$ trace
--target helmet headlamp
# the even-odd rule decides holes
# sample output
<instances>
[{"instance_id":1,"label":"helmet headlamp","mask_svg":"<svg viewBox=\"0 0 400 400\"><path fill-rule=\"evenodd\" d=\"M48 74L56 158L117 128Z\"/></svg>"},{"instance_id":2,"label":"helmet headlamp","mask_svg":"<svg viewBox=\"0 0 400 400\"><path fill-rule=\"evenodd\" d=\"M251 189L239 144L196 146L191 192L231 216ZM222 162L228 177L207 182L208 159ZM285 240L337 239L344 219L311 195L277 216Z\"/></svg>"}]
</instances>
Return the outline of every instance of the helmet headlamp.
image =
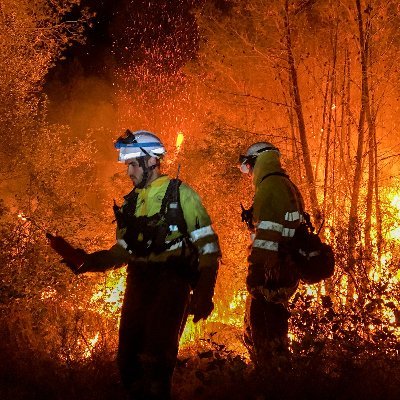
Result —
<instances>
[{"instance_id":1,"label":"helmet headlamp","mask_svg":"<svg viewBox=\"0 0 400 400\"><path fill-rule=\"evenodd\" d=\"M127 146L131 144L136 143L136 139L134 134L129 130L126 130L125 134L119 137L116 141L114 145L114 146L116 149L120 149L122 147Z\"/></svg>"}]
</instances>

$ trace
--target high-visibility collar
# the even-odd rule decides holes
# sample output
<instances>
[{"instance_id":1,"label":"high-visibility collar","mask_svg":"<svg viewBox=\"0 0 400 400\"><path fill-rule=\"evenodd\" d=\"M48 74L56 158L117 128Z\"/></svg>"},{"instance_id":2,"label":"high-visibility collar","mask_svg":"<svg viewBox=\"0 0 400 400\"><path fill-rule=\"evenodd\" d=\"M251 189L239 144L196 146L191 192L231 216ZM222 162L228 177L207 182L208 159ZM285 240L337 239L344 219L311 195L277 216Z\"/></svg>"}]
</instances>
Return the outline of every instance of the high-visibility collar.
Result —
<instances>
[{"instance_id":1,"label":"high-visibility collar","mask_svg":"<svg viewBox=\"0 0 400 400\"><path fill-rule=\"evenodd\" d=\"M145 191L149 190L153 188L157 188L163 186L169 179L167 175L161 175L144 188L135 188L135 192L139 193Z\"/></svg>"}]
</instances>

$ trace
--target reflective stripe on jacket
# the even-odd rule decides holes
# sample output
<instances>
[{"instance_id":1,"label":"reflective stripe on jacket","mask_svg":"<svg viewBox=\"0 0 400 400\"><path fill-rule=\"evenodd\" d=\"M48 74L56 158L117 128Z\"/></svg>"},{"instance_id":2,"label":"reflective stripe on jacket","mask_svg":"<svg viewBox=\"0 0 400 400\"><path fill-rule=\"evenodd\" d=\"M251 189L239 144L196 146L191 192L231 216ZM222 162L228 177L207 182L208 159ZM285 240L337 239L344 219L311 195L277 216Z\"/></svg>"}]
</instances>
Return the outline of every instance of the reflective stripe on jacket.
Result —
<instances>
[{"instance_id":1,"label":"reflective stripe on jacket","mask_svg":"<svg viewBox=\"0 0 400 400\"><path fill-rule=\"evenodd\" d=\"M288 178L278 175L272 175L263 180L267 174L276 173L284 173L280 163L278 154L275 152L264 152L258 156L253 173L253 182L255 186L255 194L253 208L253 222L255 227L255 231L252 236L253 239L248 259L250 272L255 268L275 268L279 261L278 251L280 242L291 239L296 228L302 220L302 211L304 208L303 199L295 186Z\"/></svg>"}]
</instances>

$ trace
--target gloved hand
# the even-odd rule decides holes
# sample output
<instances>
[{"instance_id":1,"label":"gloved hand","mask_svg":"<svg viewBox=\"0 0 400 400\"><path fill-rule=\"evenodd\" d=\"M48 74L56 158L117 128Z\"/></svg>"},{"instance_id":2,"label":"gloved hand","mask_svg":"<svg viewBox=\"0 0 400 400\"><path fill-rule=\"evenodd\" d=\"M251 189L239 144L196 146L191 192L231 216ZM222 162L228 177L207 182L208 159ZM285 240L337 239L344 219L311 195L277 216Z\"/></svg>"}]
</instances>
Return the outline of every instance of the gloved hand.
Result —
<instances>
[{"instance_id":1,"label":"gloved hand","mask_svg":"<svg viewBox=\"0 0 400 400\"><path fill-rule=\"evenodd\" d=\"M73 247L63 238L59 236L55 236L47 232L46 237L48 238L50 246L63 258L61 262L66 264L70 268L74 274L77 274L85 272L82 267L87 257L87 253L81 249L77 249Z\"/></svg>"},{"instance_id":2,"label":"gloved hand","mask_svg":"<svg viewBox=\"0 0 400 400\"><path fill-rule=\"evenodd\" d=\"M206 319L210 315L214 308L214 303L213 305L212 297L208 296L204 296L203 294L198 291L194 290L191 300L189 314L193 314L193 322L197 322L201 319Z\"/></svg>"},{"instance_id":3,"label":"gloved hand","mask_svg":"<svg viewBox=\"0 0 400 400\"><path fill-rule=\"evenodd\" d=\"M64 264L69 268L70 268L72 272L76 275L83 273L87 271L84 264L85 264L85 260L88 254L82 249L78 248L76 248L69 258L63 258L60 262Z\"/></svg>"},{"instance_id":4,"label":"gloved hand","mask_svg":"<svg viewBox=\"0 0 400 400\"><path fill-rule=\"evenodd\" d=\"M265 285L265 274L264 265L258 264L249 264L248 274L246 278L246 283L247 289L250 294L254 291L254 289L262 287Z\"/></svg>"},{"instance_id":5,"label":"gloved hand","mask_svg":"<svg viewBox=\"0 0 400 400\"><path fill-rule=\"evenodd\" d=\"M214 288L216 279L217 271L217 267L208 266L201 268L199 278L193 291L189 310L189 314L193 314L193 322L197 322L201 319L206 319L210 315L214 308L214 305L212 299L214 292Z\"/></svg>"},{"instance_id":6,"label":"gloved hand","mask_svg":"<svg viewBox=\"0 0 400 400\"><path fill-rule=\"evenodd\" d=\"M271 266L266 268L265 273L265 288L271 290L275 290L283 288L287 288L295 286L298 282L299 278L298 268L296 266L290 259L285 259Z\"/></svg>"}]
</instances>

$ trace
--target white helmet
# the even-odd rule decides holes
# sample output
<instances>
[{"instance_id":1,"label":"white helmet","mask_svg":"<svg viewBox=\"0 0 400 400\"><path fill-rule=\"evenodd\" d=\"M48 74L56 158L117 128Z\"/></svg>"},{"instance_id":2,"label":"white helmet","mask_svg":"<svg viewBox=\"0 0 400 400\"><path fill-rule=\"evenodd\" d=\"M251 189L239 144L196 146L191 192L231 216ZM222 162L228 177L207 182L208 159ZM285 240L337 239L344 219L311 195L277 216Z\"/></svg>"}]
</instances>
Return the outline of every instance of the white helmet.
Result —
<instances>
[{"instance_id":1,"label":"white helmet","mask_svg":"<svg viewBox=\"0 0 400 400\"><path fill-rule=\"evenodd\" d=\"M248 148L245 155L240 155L239 158L240 169L242 173L249 173L250 169L249 167L254 167L257 157L262 153L268 151L274 151L280 156L279 149L272 144L268 142L257 142Z\"/></svg>"},{"instance_id":2,"label":"white helmet","mask_svg":"<svg viewBox=\"0 0 400 400\"><path fill-rule=\"evenodd\" d=\"M119 155L118 162L124 162L129 159L149 156L159 158L163 156L167 151L160 140L157 136L150 132L143 130L132 132L128 129L124 135L118 138L114 145L119 151Z\"/></svg>"}]
</instances>

